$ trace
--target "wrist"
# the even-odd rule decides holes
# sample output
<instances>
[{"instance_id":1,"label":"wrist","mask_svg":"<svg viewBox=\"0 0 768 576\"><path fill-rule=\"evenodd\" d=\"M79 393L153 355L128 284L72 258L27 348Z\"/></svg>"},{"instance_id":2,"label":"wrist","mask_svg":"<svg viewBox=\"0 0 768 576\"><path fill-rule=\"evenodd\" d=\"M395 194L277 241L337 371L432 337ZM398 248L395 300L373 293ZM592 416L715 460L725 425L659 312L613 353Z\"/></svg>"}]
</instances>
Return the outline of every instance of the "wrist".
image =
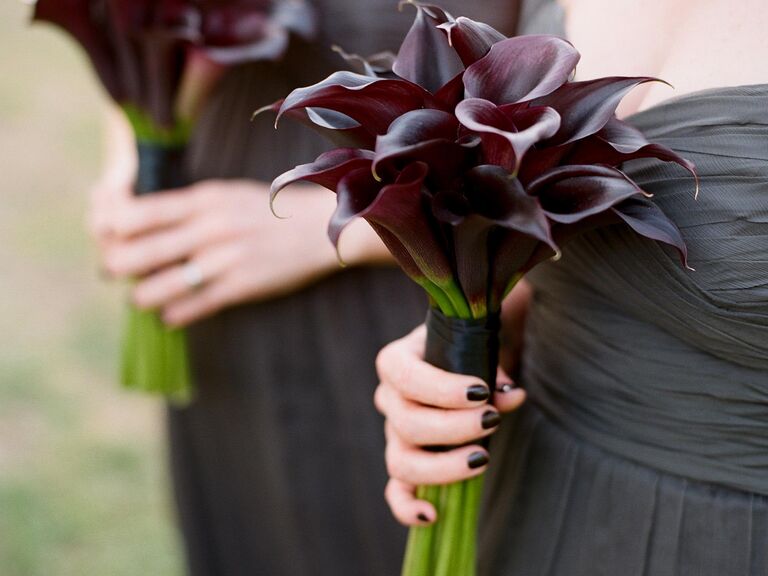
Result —
<instances>
[{"instance_id":1,"label":"wrist","mask_svg":"<svg viewBox=\"0 0 768 576\"><path fill-rule=\"evenodd\" d=\"M366 221L362 219L358 219L350 224L342 235L339 246L339 252L345 264L349 266L384 265L393 263L393 258L383 243Z\"/></svg>"}]
</instances>

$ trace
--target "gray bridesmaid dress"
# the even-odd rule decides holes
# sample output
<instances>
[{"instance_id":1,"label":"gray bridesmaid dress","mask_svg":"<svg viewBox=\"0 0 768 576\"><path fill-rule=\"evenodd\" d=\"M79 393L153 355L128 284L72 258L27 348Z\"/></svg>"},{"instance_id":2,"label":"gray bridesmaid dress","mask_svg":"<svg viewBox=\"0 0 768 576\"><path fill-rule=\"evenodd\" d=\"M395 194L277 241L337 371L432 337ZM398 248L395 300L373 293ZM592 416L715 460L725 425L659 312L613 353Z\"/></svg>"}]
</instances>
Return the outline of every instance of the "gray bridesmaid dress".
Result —
<instances>
[{"instance_id":1,"label":"gray bridesmaid dress","mask_svg":"<svg viewBox=\"0 0 768 576\"><path fill-rule=\"evenodd\" d=\"M768 88L767 84L714 89L683 96L628 118L652 140L674 149L696 163L701 179L701 195L694 201L692 178L673 165L637 161L624 168L678 224L687 241L694 272L682 269L675 255L619 226L589 233L566 247L562 261L543 265L530 276L536 291L527 327L521 381L531 395L527 407L507 422L494 440L481 559L483 576L768 576Z\"/></svg>"},{"instance_id":2,"label":"gray bridesmaid dress","mask_svg":"<svg viewBox=\"0 0 768 576\"><path fill-rule=\"evenodd\" d=\"M423 321L427 302L420 289L394 268L375 267L342 271L292 296L232 308L194 326L190 331L193 371L200 398L187 409L170 409L171 470L191 576L392 576L399 573L406 531L394 521L384 501L383 423L371 402L376 381L374 358L379 349ZM293 88L317 82L344 64L329 48L333 44L364 55L397 47L414 17L411 6L398 13L396 0L317 0L321 36L312 44L294 42L284 62L246 66L231 73L215 96L197 135L192 164L195 178L250 178L268 181L297 164L311 161L328 146L308 129L284 122L276 133L271 117L249 122L253 110L287 95ZM441 2L447 9L490 22L511 34L518 14L510 0L491 0L472 5L452 0Z\"/></svg>"}]
</instances>

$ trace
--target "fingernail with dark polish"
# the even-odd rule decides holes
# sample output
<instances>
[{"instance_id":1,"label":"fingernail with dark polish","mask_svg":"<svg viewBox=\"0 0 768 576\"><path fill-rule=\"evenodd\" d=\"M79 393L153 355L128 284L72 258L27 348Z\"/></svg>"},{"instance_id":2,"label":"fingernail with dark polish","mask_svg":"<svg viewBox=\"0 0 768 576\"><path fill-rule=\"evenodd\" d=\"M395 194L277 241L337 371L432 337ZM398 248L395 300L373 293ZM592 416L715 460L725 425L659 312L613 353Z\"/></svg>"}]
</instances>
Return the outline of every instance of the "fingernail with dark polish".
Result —
<instances>
[{"instance_id":1,"label":"fingernail with dark polish","mask_svg":"<svg viewBox=\"0 0 768 576\"><path fill-rule=\"evenodd\" d=\"M473 452L468 458L468 465L470 469L476 469L485 466L489 460L487 454L483 452Z\"/></svg>"},{"instance_id":2,"label":"fingernail with dark polish","mask_svg":"<svg viewBox=\"0 0 768 576\"><path fill-rule=\"evenodd\" d=\"M495 411L490 410L485 412L482 416L482 428L486 430L494 428L498 426L501 422L501 417L499 413Z\"/></svg>"},{"instance_id":3,"label":"fingernail with dark polish","mask_svg":"<svg viewBox=\"0 0 768 576\"><path fill-rule=\"evenodd\" d=\"M490 396L490 392L487 386L480 384L475 384L467 388L466 394L469 401L484 401L488 400Z\"/></svg>"},{"instance_id":4,"label":"fingernail with dark polish","mask_svg":"<svg viewBox=\"0 0 768 576\"><path fill-rule=\"evenodd\" d=\"M417 516L417 519L422 522L426 523L430 521L428 517L424 514L423 513L419 513Z\"/></svg>"}]
</instances>

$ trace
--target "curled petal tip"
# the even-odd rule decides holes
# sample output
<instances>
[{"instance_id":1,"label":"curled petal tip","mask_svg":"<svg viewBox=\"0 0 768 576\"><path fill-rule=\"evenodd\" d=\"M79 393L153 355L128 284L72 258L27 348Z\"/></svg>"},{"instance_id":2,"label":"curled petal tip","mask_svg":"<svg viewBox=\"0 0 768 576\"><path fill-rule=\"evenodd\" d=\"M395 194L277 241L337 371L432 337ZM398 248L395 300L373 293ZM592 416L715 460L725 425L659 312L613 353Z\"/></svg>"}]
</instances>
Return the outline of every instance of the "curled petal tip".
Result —
<instances>
[{"instance_id":1,"label":"curled petal tip","mask_svg":"<svg viewBox=\"0 0 768 576\"><path fill-rule=\"evenodd\" d=\"M379 183L383 181L382 177L378 174L376 170L375 165L372 165L371 169L372 175L375 181Z\"/></svg>"},{"instance_id":2,"label":"curled petal tip","mask_svg":"<svg viewBox=\"0 0 768 576\"><path fill-rule=\"evenodd\" d=\"M273 105L267 105L258 109L252 114L251 118L251 122L255 121L256 117L267 111L274 111ZM274 123L274 128L277 129L278 125L281 116L279 112Z\"/></svg>"},{"instance_id":3,"label":"curled petal tip","mask_svg":"<svg viewBox=\"0 0 768 576\"><path fill-rule=\"evenodd\" d=\"M270 210L274 217L275 217L281 220L286 220L292 217L289 215L281 215L277 213L274 204L274 200L270 202Z\"/></svg>"},{"instance_id":4,"label":"curled petal tip","mask_svg":"<svg viewBox=\"0 0 768 576\"><path fill-rule=\"evenodd\" d=\"M562 258L562 251L558 248L555 249L555 254L549 259L553 262L557 262L561 260Z\"/></svg>"},{"instance_id":5,"label":"curled petal tip","mask_svg":"<svg viewBox=\"0 0 768 576\"><path fill-rule=\"evenodd\" d=\"M275 206L276 200L279 193L281 189L272 189L270 194L269 205L270 210L273 216L279 219L285 220L291 217L289 216L283 216L277 213Z\"/></svg>"},{"instance_id":6,"label":"curled petal tip","mask_svg":"<svg viewBox=\"0 0 768 576\"><path fill-rule=\"evenodd\" d=\"M340 248L337 243L336 247L335 245L335 250L338 263L341 268L347 268L348 266L343 257L341 253Z\"/></svg>"},{"instance_id":7,"label":"curled petal tip","mask_svg":"<svg viewBox=\"0 0 768 576\"><path fill-rule=\"evenodd\" d=\"M688 264L686 263L685 265L686 269L692 272L696 272L696 269L692 267Z\"/></svg>"}]
</instances>

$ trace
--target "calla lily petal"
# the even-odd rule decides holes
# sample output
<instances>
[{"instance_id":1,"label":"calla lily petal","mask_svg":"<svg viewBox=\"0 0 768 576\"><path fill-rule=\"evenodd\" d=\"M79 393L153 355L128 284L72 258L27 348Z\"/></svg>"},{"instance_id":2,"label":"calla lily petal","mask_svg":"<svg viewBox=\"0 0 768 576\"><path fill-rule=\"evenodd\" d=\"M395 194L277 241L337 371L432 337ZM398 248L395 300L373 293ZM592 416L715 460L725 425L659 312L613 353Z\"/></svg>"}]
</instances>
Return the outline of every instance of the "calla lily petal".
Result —
<instances>
[{"instance_id":1,"label":"calla lily petal","mask_svg":"<svg viewBox=\"0 0 768 576\"><path fill-rule=\"evenodd\" d=\"M334 187L337 194L337 207L330 221L328 230L329 238L337 249L342 232L351 222L365 214L376 200L384 187L381 183L374 179L369 168L363 167L359 167L349 170L345 170Z\"/></svg>"},{"instance_id":2,"label":"calla lily petal","mask_svg":"<svg viewBox=\"0 0 768 576\"><path fill-rule=\"evenodd\" d=\"M493 45L488 54L467 68L464 75L464 82L468 96L490 100L497 105L521 102L545 96L556 90L565 83L572 74L580 58L579 54L570 43L558 37L545 35L531 35L506 39Z\"/></svg>"},{"instance_id":3,"label":"calla lily petal","mask_svg":"<svg viewBox=\"0 0 768 576\"><path fill-rule=\"evenodd\" d=\"M557 110L562 119L560 130L552 139L550 145L562 145L584 138L601 130L614 115L617 107L621 100L628 92L639 84L660 80L650 77L610 77L580 82L569 82L547 96L536 99L533 104L539 106L549 106Z\"/></svg>"},{"instance_id":4,"label":"calla lily petal","mask_svg":"<svg viewBox=\"0 0 768 576\"><path fill-rule=\"evenodd\" d=\"M339 147L356 147L366 149L374 149L377 134L371 132L366 128L344 114L326 109L309 107L305 109L294 109L282 115L309 127ZM254 111L253 118L266 112L278 113L285 100L279 100Z\"/></svg>"},{"instance_id":5,"label":"calla lily petal","mask_svg":"<svg viewBox=\"0 0 768 576\"><path fill-rule=\"evenodd\" d=\"M456 107L456 118L469 130L479 133L483 141L484 158L487 163L502 166L514 173L517 172L524 155L535 144L552 136L558 131L560 124L560 117L554 109L545 107L520 108L515 105L506 111L487 100L472 98L463 101Z\"/></svg>"},{"instance_id":6,"label":"calla lily petal","mask_svg":"<svg viewBox=\"0 0 768 576\"><path fill-rule=\"evenodd\" d=\"M425 103L432 103L432 96L418 85L401 80L372 78L350 72L343 71L334 73L326 79L310 87L296 89L285 99L278 114L278 120L289 111L311 107L330 109L354 119L373 133L384 135L392 121L409 111L425 107Z\"/></svg>"},{"instance_id":7,"label":"calla lily petal","mask_svg":"<svg viewBox=\"0 0 768 576\"><path fill-rule=\"evenodd\" d=\"M436 102L436 107L449 112L453 112L455 108L464 97L463 71L439 89L434 95L434 99Z\"/></svg>"},{"instance_id":8,"label":"calla lily petal","mask_svg":"<svg viewBox=\"0 0 768 576\"><path fill-rule=\"evenodd\" d=\"M402 78L419 85L433 94L454 78L464 69L457 54L450 46L444 33L438 29L438 25L454 20L449 14L437 6L411 1L400 4L402 5L411 4L417 9L416 19L403 42L392 70Z\"/></svg>"},{"instance_id":9,"label":"calla lily petal","mask_svg":"<svg viewBox=\"0 0 768 576\"><path fill-rule=\"evenodd\" d=\"M622 172L612 167L596 165L586 165L582 166L565 166L552 171L531 183L528 192L538 197L549 219L562 224L572 224L605 211L631 197L644 195L643 191Z\"/></svg>"},{"instance_id":10,"label":"calla lily petal","mask_svg":"<svg viewBox=\"0 0 768 576\"><path fill-rule=\"evenodd\" d=\"M646 198L634 197L626 200L613 208L612 212L628 225L638 234L647 238L670 245L678 251L683 265L689 268L687 260L688 256L686 243L679 229L663 212L658 206Z\"/></svg>"},{"instance_id":11,"label":"calla lily petal","mask_svg":"<svg viewBox=\"0 0 768 576\"><path fill-rule=\"evenodd\" d=\"M489 292L497 295L503 292L520 266L527 261L538 243L543 242L557 249L553 242L547 217L537 198L528 195L520 182L501 166L486 165L476 167L467 173L464 191L444 190L434 196L432 204L435 215L438 219L450 225L452 231L456 270L460 285L475 316L487 314ZM506 244L502 263L496 256L496 244L511 233L520 240L515 247ZM518 247L522 250L519 254L512 251Z\"/></svg>"},{"instance_id":12,"label":"calla lily petal","mask_svg":"<svg viewBox=\"0 0 768 576\"><path fill-rule=\"evenodd\" d=\"M352 148L340 148L325 153L319 156L314 162L298 166L284 173L274 180L271 186L270 203L274 203L277 194L285 187L299 181L306 181L321 185L335 192L341 179L349 173L356 170L364 168L370 172L370 168L373 158L373 152Z\"/></svg>"},{"instance_id":13,"label":"calla lily petal","mask_svg":"<svg viewBox=\"0 0 768 576\"><path fill-rule=\"evenodd\" d=\"M446 32L449 43L459 56L464 65L468 67L486 55L493 45L506 39L504 35L492 27L484 23L475 21L465 17L459 17L452 21L441 24L437 27Z\"/></svg>"},{"instance_id":14,"label":"calla lily petal","mask_svg":"<svg viewBox=\"0 0 768 576\"><path fill-rule=\"evenodd\" d=\"M649 142L638 129L616 118L611 118L603 128L593 136L580 141L567 158L567 163L584 164L598 162L611 165L617 165L630 160L642 158L653 158L667 162L674 162L688 171L694 177L698 191L698 177L694 163L682 157L670 149L662 145Z\"/></svg>"},{"instance_id":15,"label":"calla lily petal","mask_svg":"<svg viewBox=\"0 0 768 576\"><path fill-rule=\"evenodd\" d=\"M331 48L342 57L348 65L352 72L374 78L385 78L389 77L393 74L392 70L396 56L390 52L381 52L368 57L364 57L358 54L348 53L342 48L336 45Z\"/></svg>"},{"instance_id":16,"label":"calla lily petal","mask_svg":"<svg viewBox=\"0 0 768 576\"><path fill-rule=\"evenodd\" d=\"M454 115L438 110L422 109L408 112L393 122L386 134L378 137L376 144L376 155L373 167L374 173L380 177L391 178L393 174L399 172L406 163L417 161L426 162L431 168L430 172L452 174L463 169L462 159L466 154L466 148L457 142L459 128L459 124Z\"/></svg>"},{"instance_id":17,"label":"calla lily petal","mask_svg":"<svg viewBox=\"0 0 768 576\"><path fill-rule=\"evenodd\" d=\"M358 169L340 182L337 191L339 201L350 207L345 213L353 211L371 223L386 229L405 247L411 258L425 277L437 286L446 286L452 282L453 272L446 256L446 248L427 218L425 211L426 198L423 192L424 181L429 170L425 163L412 163L402 172L395 183L382 187L375 199L371 200L369 192L373 186L368 180L365 186L360 186L360 191L365 191L361 196L358 192L355 182L365 177Z\"/></svg>"},{"instance_id":18,"label":"calla lily petal","mask_svg":"<svg viewBox=\"0 0 768 576\"><path fill-rule=\"evenodd\" d=\"M554 246L546 214L537 198L527 193L519 180L502 167L491 165L482 165L469 171L466 178L467 194L473 212L487 219L502 228L520 233Z\"/></svg>"}]
</instances>

